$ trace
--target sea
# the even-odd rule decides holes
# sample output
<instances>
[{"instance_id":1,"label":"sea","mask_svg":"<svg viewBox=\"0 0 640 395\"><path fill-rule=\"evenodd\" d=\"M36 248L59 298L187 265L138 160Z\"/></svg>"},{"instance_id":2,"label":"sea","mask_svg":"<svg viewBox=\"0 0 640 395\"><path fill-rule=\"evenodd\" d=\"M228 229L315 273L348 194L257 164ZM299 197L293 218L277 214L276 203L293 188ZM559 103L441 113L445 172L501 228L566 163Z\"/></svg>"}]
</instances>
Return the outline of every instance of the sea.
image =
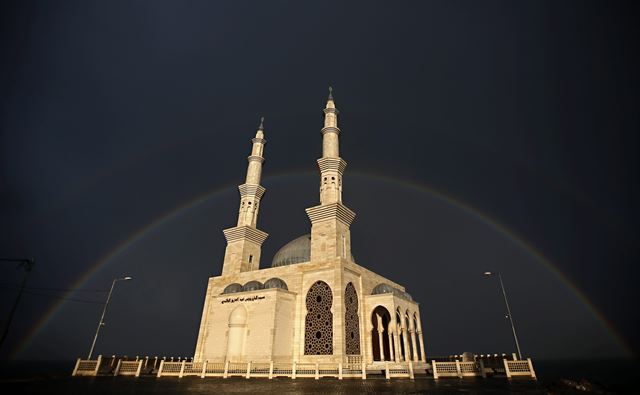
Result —
<instances>
[{"instance_id":1,"label":"sea","mask_svg":"<svg viewBox=\"0 0 640 395\"><path fill-rule=\"evenodd\" d=\"M371 377L366 380L352 379L341 380L325 378L319 380L279 378L273 379L254 378L250 379L238 378L207 378L187 377L183 378L125 377L70 377L75 361L0 361L0 388L3 394L176 394L324 394L457 394L613 394L619 393L640 394L640 387L637 376L640 372L640 361L628 359L612 359L608 360L569 360L533 361L538 379L472 378L459 379L447 378L436 380L426 377L418 377L414 380L400 379L386 380L382 377Z\"/></svg>"}]
</instances>

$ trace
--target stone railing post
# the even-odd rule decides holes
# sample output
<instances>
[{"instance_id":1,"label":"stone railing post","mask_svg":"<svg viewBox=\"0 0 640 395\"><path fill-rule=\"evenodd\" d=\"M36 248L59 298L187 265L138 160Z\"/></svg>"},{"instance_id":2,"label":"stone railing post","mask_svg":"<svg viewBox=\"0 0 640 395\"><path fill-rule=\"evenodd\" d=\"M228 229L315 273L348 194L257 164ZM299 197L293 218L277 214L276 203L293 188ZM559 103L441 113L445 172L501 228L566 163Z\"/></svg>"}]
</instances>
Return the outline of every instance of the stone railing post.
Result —
<instances>
[{"instance_id":1,"label":"stone railing post","mask_svg":"<svg viewBox=\"0 0 640 395\"><path fill-rule=\"evenodd\" d=\"M206 376L206 371L208 362L206 359L203 363L201 374L201 378L205 378Z\"/></svg>"},{"instance_id":2,"label":"stone railing post","mask_svg":"<svg viewBox=\"0 0 640 395\"><path fill-rule=\"evenodd\" d=\"M246 379L249 379L250 378L251 362L250 360L247 364L246 375Z\"/></svg>"},{"instance_id":3,"label":"stone railing post","mask_svg":"<svg viewBox=\"0 0 640 395\"><path fill-rule=\"evenodd\" d=\"M96 366L93 374L95 376L99 375L98 374L98 373L102 360L102 355L98 355L97 360Z\"/></svg>"},{"instance_id":4,"label":"stone railing post","mask_svg":"<svg viewBox=\"0 0 640 395\"><path fill-rule=\"evenodd\" d=\"M114 376L117 376L119 372L121 366L122 360L120 360L122 359L118 360L118 362L114 371Z\"/></svg>"},{"instance_id":5,"label":"stone railing post","mask_svg":"<svg viewBox=\"0 0 640 395\"><path fill-rule=\"evenodd\" d=\"M184 374L185 365L186 363L186 359L182 361L181 367L178 378L182 378Z\"/></svg>"},{"instance_id":6,"label":"stone railing post","mask_svg":"<svg viewBox=\"0 0 640 395\"><path fill-rule=\"evenodd\" d=\"M343 378L343 367L342 362L339 362L338 368L339 372L339 377L338 375L339 380L342 380Z\"/></svg>"},{"instance_id":7,"label":"stone railing post","mask_svg":"<svg viewBox=\"0 0 640 395\"><path fill-rule=\"evenodd\" d=\"M527 358L527 361L529 366L531 377L537 380L536 374L533 367L532 363L531 358Z\"/></svg>"},{"instance_id":8,"label":"stone railing post","mask_svg":"<svg viewBox=\"0 0 640 395\"><path fill-rule=\"evenodd\" d=\"M432 367L434 378L434 379L438 379L439 377L437 369L437 362L434 360L432 360Z\"/></svg>"},{"instance_id":9,"label":"stone railing post","mask_svg":"<svg viewBox=\"0 0 640 395\"><path fill-rule=\"evenodd\" d=\"M229 361L227 361L229 360L225 361L225 366L223 374L223 378L226 379L228 376Z\"/></svg>"},{"instance_id":10,"label":"stone railing post","mask_svg":"<svg viewBox=\"0 0 640 395\"><path fill-rule=\"evenodd\" d=\"M82 358L77 358L77 360L73 371L72 376L76 376L79 366L81 359Z\"/></svg>"},{"instance_id":11,"label":"stone railing post","mask_svg":"<svg viewBox=\"0 0 640 395\"><path fill-rule=\"evenodd\" d=\"M389 369L388 362L385 361L385 377L387 380L390 379L390 374Z\"/></svg>"},{"instance_id":12,"label":"stone railing post","mask_svg":"<svg viewBox=\"0 0 640 395\"><path fill-rule=\"evenodd\" d=\"M142 358L140 361L139 359L138 367L135 374L135 377L139 377L142 369L143 362Z\"/></svg>"},{"instance_id":13,"label":"stone railing post","mask_svg":"<svg viewBox=\"0 0 640 395\"><path fill-rule=\"evenodd\" d=\"M486 378L486 373L484 365L483 359L479 359L478 362L479 369L480 371L481 377Z\"/></svg>"},{"instance_id":14,"label":"stone railing post","mask_svg":"<svg viewBox=\"0 0 640 395\"><path fill-rule=\"evenodd\" d=\"M508 362L506 358L503 358L504 368L505 366L505 371L507 378L511 378L512 377L511 373L509 369Z\"/></svg>"},{"instance_id":15,"label":"stone railing post","mask_svg":"<svg viewBox=\"0 0 640 395\"><path fill-rule=\"evenodd\" d=\"M409 366L408 364L409 370L409 378L413 380L414 379L414 375L413 362L411 361L409 361Z\"/></svg>"},{"instance_id":16,"label":"stone railing post","mask_svg":"<svg viewBox=\"0 0 640 395\"><path fill-rule=\"evenodd\" d=\"M292 379L296 379L296 363L294 360L292 367Z\"/></svg>"},{"instance_id":17,"label":"stone railing post","mask_svg":"<svg viewBox=\"0 0 640 395\"><path fill-rule=\"evenodd\" d=\"M273 368L274 364L272 359L270 362L269 374L268 378L271 379L273 378Z\"/></svg>"},{"instance_id":18,"label":"stone railing post","mask_svg":"<svg viewBox=\"0 0 640 395\"><path fill-rule=\"evenodd\" d=\"M163 358L160 362L159 369L158 367L157 377L161 377L164 365L165 359Z\"/></svg>"},{"instance_id":19,"label":"stone railing post","mask_svg":"<svg viewBox=\"0 0 640 395\"><path fill-rule=\"evenodd\" d=\"M361 369L362 379L365 380L366 378L366 363L363 361L361 364Z\"/></svg>"},{"instance_id":20,"label":"stone railing post","mask_svg":"<svg viewBox=\"0 0 640 395\"><path fill-rule=\"evenodd\" d=\"M318 380L319 378L319 365L316 361L315 368L315 379Z\"/></svg>"},{"instance_id":21,"label":"stone railing post","mask_svg":"<svg viewBox=\"0 0 640 395\"><path fill-rule=\"evenodd\" d=\"M455 363L456 365L457 374L459 378L463 378L460 366L460 364L459 360L456 359Z\"/></svg>"}]
</instances>

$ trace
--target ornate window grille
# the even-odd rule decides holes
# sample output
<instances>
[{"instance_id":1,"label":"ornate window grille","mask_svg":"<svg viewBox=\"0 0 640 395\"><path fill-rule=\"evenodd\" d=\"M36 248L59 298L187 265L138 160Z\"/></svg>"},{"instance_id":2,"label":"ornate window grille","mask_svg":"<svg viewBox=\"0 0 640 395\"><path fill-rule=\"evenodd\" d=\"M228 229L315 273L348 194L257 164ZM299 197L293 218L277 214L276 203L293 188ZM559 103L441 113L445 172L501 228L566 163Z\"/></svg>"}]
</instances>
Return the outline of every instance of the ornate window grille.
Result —
<instances>
[{"instance_id":1,"label":"ornate window grille","mask_svg":"<svg viewBox=\"0 0 640 395\"><path fill-rule=\"evenodd\" d=\"M333 297L330 286L322 281L317 281L312 285L307 294L306 301L307 314L305 320L305 355L333 355L333 315L331 311Z\"/></svg>"},{"instance_id":2,"label":"ornate window grille","mask_svg":"<svg viewBox=\"0 0 640 395\"><path fill-rule=\"evenodd\" d=\"M360 355L360 341L359 326L358 303L357 291L351 282L346 285L344 302L345 304L345 318L346 354L351 355Z\"/></svg>"}]
</instances>

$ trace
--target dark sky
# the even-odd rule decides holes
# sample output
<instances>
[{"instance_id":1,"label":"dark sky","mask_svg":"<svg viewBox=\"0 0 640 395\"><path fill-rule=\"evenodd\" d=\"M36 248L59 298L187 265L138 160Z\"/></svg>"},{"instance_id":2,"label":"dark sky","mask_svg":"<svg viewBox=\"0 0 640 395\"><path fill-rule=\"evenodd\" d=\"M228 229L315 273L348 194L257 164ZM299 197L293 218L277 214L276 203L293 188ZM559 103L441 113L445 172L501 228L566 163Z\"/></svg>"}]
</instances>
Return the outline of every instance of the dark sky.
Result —
<instances>
[{"instance_id":1,"label":"dark sky","mask_svg":"<svg viewBox=\"0 0 640 395\"><path fill-rule=\"evenodd\" d=\"M497 281L481 276L486 268L503 272L525 355L542 358L623 356L640 347L636 324L639 317L638 145L640 96L639 7L635 2L567 1L492 2L448 1L420 2L317 2L121 1L5 2L1 13L0 136L0 256L37 259L1 357L17 349L17 359L71 359L87 353L102 306L78 301L98 301L113 278L127 273L135 280L118 284L96 352L106 354L186 356L193 354L207 278L220 273L225 243L221 230L234 225L238 202L236 186L243 182L250 143L261 116L266 116L265 185L259 228L271 234L264 246L261 267L268 267L277 248L311 229L303 209L318 204L316 159L320 156L322 116L328 85L332 84L340 113L341 155L349 164L345 177L345 203L358 214L352 227L353 251L358 263L404 285L420 304L428 355L514 351ZM3 326L22 272L11 264L3 264L0 291ZM80 287L25 347L19 346L64 289ZM81 284L76 283L81 276L138 232L166 217Z\"/></svg>"}]
</instances>

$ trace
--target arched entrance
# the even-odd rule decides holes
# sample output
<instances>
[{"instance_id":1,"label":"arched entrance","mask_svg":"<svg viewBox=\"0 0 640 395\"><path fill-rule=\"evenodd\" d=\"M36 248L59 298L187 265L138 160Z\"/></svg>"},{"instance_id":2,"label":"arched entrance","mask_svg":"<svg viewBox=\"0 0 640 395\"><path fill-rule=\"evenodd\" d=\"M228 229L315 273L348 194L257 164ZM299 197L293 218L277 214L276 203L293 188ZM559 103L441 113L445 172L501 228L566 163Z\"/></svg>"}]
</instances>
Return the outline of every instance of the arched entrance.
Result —
<instances>
[{"instance_id":1,"label":"arched entrance","mask_svg":"<svg viewBox=\"0 0 640 395\"><path fill-rule=\"evenodd\" d=\"M371 317L372 326L371 337L373 356L373 361L388 361L393 360L391 348L391 338L389 330L389 324L391 321L391 317L389 312L384 306L377 306L373 311Z\"/></svg>"}]
</instances>

